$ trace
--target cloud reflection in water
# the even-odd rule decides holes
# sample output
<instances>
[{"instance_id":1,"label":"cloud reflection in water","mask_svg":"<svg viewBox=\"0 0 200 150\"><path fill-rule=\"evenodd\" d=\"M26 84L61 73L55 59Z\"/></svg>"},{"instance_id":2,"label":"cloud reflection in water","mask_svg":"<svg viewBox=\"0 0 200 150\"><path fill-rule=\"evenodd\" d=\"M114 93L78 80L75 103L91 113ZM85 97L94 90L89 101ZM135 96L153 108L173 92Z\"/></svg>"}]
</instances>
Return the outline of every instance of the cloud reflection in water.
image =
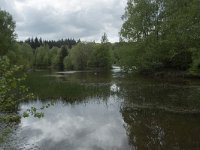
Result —
<instances>
[{"instance_id":1,"label":"cloud reflection in water","mask_svg":"<svg viewBox=\"0 0 200 150\"><path fill-rule=\"evenodd\" d=\"M92 99L87 103L82 103L75 105L70 105L59 102L55 105L45 110L45 117L39 120L31 117L27 119L22 119L21 125L21 129L19 131L19 137L25 137L26 141L26 145L30 145L34 144L42 149L46 149L51 150L55 149L60 150L67 149L74 150L72 149L81 150L91 150L95 149L99 150L104 149L130 149L127 138L120 112L119 113L120 102L116 102L116 100L112 95L107 101ZM34 105L38 108L43 105L39 102L29 104L30 106ZM28 105L22 107L24 110Z\"/></svg>"}]
</instances>

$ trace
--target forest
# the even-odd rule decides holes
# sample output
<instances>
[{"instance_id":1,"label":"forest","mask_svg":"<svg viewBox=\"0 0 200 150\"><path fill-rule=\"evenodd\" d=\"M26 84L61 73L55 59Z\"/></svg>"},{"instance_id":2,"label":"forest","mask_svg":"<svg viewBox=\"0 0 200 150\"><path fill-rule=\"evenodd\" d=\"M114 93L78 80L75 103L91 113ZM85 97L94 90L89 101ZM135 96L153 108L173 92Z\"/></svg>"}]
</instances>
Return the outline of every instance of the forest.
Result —
<instances>
[{"instance_id":1,"label":"forest","mask_svg":"<svg viewBox=\"0 0 200 150\"><path fill-rule=\"evenodd\" d=\"M123 22L122 26L119 32L119 42L110 43L106 32L100 37L102 42L88 41L83 41L80 39L69 38L57 40L47 40L40 37L30 37L23 41L17 40L17 35L15 31L16 24L11 14L6 11L0 9L0 122L15 122L19 121L21 117L16 113L18 109L19 104L26 99L32 99L34 96L24 84L25 78L27 72L39 69L66 71L82 71L86 70L105 71L112 69L112 65L120 66L125 73L137 74L141 75L150 76L172 77L176 76L196 78L199 79L200 75L200 0L128 0L123 16L121 18ZM34 109L30 112L41 118L41 114L36 112ZM2 135L8 133L3 131Z\"/></svg>"}]
</instances>

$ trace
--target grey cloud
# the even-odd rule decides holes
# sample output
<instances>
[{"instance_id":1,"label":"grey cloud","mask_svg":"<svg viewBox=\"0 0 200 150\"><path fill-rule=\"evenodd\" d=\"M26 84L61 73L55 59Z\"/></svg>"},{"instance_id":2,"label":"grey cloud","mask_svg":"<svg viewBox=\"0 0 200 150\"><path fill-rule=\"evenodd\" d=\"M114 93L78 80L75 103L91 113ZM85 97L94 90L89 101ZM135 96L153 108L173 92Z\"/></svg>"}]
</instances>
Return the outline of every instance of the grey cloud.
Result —
<instances>
[{"instance_id":1,"label":"grey cloud","mask_svg":"<svg viewBox=\"0 0 200 150\"><path fill-rule=\"evenodd\" d=\"M51 5L46 4L41 10L36 6L26 6L27 0L12 0L13 3L11 3L11 0L0 0L0 6L11 13L16 21L17 26L16 30L19 39L24 39L28 37L32 37L39 36L46 39L58 39L65 38L69 37L78 39L79 37L83 40L100 40L101 35L105 32L107 33L111 41L115 41L118 37L118 33L122 24L121 17L124 11L124 6L127 0L113 0L109 2L103 1L96 1L91 0L89 7L83 7L80 2L80 6L74 6L74 11L66 11L65 9L57 10ZM24 4L23 11L18 7L17 3Z\"/></svg>"}]
</instances>

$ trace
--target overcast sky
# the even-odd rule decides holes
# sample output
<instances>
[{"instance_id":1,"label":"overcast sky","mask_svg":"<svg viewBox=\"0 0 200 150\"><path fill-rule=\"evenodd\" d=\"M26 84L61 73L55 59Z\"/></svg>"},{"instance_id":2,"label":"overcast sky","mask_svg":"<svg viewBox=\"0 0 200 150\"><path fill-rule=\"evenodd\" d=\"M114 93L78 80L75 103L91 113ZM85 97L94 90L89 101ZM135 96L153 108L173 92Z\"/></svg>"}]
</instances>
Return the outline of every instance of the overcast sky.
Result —
<instances>
[{"instance_id":1,"label":"overcast sky","mask_svg":"<svg viewBox=\"0 0 200 150\"><path fill-rule=\"evenodd\" d=\"M0 8L7 11L12 14L14 19L16 22L16 31L19 40L23 40L29 37L41 37L44 39L51 39L72 38L90 41L100 41L101 36L105 31L107 34L110 42L119 41L119 33L122 23L121 16L123 15L127 0L0 0Z\"/></svg>"}]
</instances>

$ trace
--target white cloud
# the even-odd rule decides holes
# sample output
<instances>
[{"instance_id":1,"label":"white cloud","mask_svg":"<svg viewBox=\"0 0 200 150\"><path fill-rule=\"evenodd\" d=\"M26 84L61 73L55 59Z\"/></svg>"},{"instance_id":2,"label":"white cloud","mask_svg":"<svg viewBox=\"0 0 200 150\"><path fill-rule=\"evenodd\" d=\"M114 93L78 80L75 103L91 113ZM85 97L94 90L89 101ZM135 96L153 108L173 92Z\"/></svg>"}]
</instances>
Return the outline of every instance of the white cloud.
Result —
<instances>
[{"instance_id":1,"label":"white cloud","mask_svg":"<svg viewBox=\"0 0 200 150\"><path fill-rule=\"evenodd\" d=\"M16 31L20 40L24 40L28 37L33 37L37 36L46 39L50 39L73 38L85 40L94 40L99 41L102 34L106 32L110 41L118 41L118 33L120 29L122 22L121 17L124 12L124 8L126 4L126 0L83 0L61 0L57 1L51 0L1 0L0 3L1 8L10 12L13 16L17 26Z\"/></svg>"}]
</instances>

